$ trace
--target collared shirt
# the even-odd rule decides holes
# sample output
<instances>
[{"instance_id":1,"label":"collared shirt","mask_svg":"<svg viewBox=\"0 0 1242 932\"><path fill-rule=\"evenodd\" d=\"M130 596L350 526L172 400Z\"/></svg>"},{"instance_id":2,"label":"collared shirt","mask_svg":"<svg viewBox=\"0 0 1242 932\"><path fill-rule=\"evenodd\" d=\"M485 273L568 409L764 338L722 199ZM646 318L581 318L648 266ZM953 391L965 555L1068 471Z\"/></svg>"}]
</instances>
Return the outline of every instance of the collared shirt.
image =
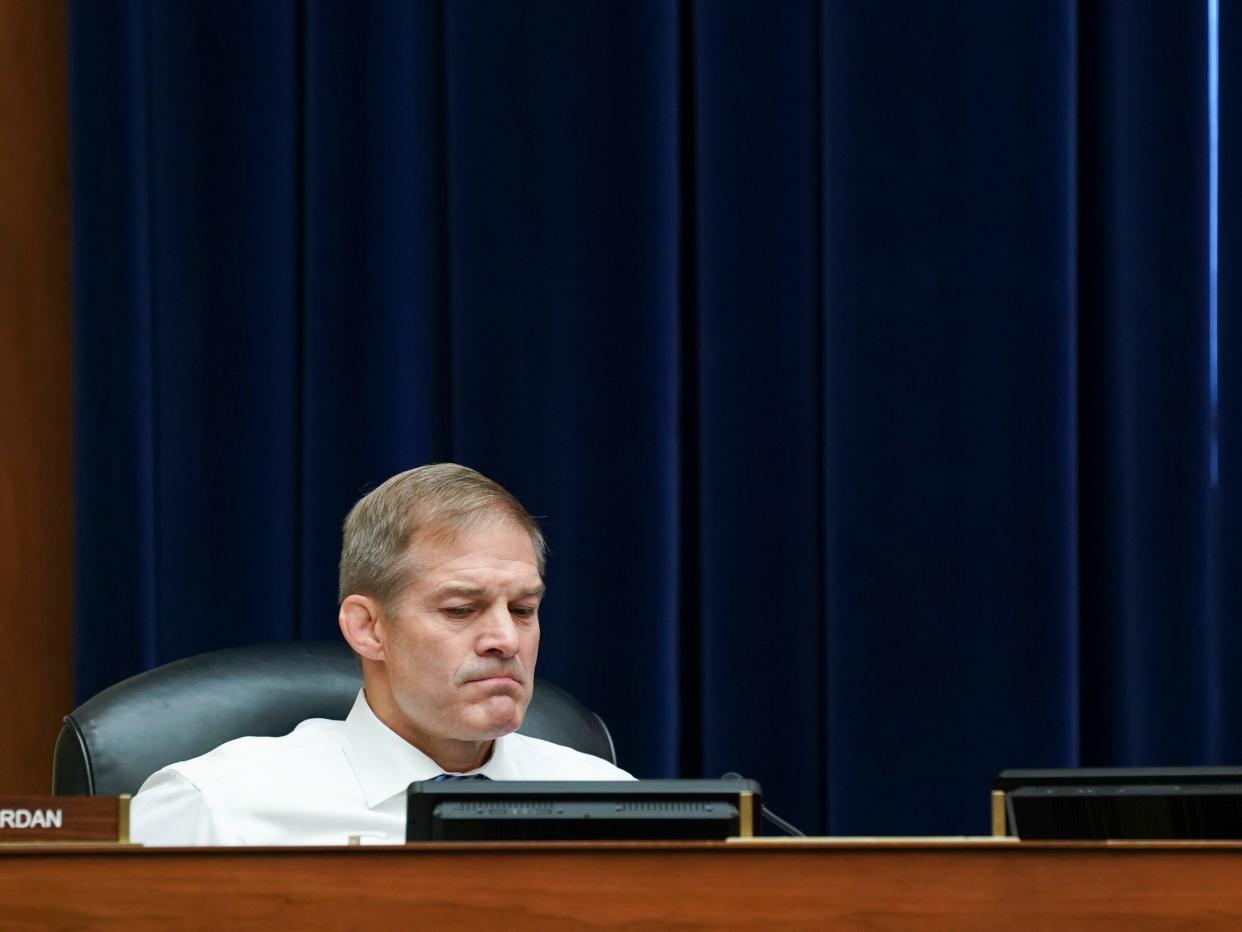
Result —
<instances>
[{"instance_id":1,"label":"collared shirt","mask_svg":"<svg viewBox=\"0 0 1242 932\"><path fill-rule=\"evenodd\" d=\"M307 719L285 737L249 737L233 740L198 758L168 766L149 777L131 803L131 839L147 845L344 845L355 835L364 843L399 844L405 840L406 792L410 782L429 779L443 772L430 758L387 727L374 714L361 690L346 720ZM495 740L489 761L472 771L496 780L632 780L631 775L602 759L566 747L514 733Z\"/></svg>"}]
</instances>

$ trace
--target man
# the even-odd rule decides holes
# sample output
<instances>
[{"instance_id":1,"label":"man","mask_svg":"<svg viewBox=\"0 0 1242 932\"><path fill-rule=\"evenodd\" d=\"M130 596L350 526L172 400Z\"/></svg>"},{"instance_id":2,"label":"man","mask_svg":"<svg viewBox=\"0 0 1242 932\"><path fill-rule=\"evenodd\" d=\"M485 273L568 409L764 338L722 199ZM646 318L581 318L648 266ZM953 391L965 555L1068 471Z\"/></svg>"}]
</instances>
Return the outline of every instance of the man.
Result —
<instances>
[{"instance_id":1,"label":"man","mask_svg":"<svg viewBox=\"0 0 1242 932\"><path fill-rule=\"evenodd\" d=\"M531 698L540 636L538 610L543 593L544 539L535 521L509 492L470 468L440 463L398 474L361 499L345 519L340 567L339 626L360 660L364 684L345 722L309 719L284 738L240 738L196 759L167 766L149 778L131 803L132 838L150 845L345 844L353 836L370 843L404 842L406 788L410 782L451 775L507 779L612 780L633 778L606 761L551 743L516 734Z\"/></svg>"}]
</instances>

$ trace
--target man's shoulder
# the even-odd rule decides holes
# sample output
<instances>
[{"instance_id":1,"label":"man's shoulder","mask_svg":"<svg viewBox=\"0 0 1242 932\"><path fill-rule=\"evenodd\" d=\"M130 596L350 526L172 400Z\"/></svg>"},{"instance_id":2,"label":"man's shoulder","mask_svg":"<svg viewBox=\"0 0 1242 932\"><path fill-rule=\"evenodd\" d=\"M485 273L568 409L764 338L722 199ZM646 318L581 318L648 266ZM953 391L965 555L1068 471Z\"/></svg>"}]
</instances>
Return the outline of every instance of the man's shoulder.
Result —
<instances>
[{"instance_id":1,"label":"man's shoulder","mask_svg":"<svg viewBox=\"0 0 1242 932\"><path fill-rule=\"evenodd\" d=\"M131 803L131 837L147 845L258 844L341 844L353 833L397 840L400 828L392 818L368 812L364 793L349 762L342 739L344 723L310 719L283 737L248 737L231 740L202 756L168 765L149 777Z\"/></svg>"},{"instance_id":2,"label":"man's shoulder","mask_svg":"<svg viewBox=\"0 0 1242 932\"><path fill-rule=\"evenodd\" d=\"M277 737L243 737L231 740L198 757L170 764L153 775L148 782L165 773L174 773L201 789L216 785L235 782L250 782L259 775L265 785L279 785L279 777L285 774L307 773L306 768L321 763L323 759L342 755L340 736L343 722L320 719L311 719L301 723L289 734Z\"/></svg>"},{"instance_id":3,"label":"man's shoulder","mask_svg":"<svg viewBox=\"0 0 1242 932\"><path fill-rule=\"evenodd\" d=\"M505 754L511 760L518 779L611 780L634 780L630 774L601 758L552 742L515 733L505 737Z\"/></svg>"}]
</instances>

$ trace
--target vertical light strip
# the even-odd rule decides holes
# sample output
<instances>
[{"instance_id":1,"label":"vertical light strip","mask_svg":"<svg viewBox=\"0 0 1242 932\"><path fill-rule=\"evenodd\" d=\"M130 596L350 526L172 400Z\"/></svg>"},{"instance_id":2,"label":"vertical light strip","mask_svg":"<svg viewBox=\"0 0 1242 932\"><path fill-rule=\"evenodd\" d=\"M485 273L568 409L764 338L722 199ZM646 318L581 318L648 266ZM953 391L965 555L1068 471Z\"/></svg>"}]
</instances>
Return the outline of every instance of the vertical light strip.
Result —
<instances>
[{"instance_id":1,"label":"vertical light strip","mask_svg":"<svg viewBox=\"0 0 1242 932\"><path fill-rule=\"evenodd\" d=\"M1209 405L1210 483L1206 498L1206 619L1204 695L1207 714L1204 733L1206 761L1220 764L1232 759L1232 752L1226 750L1222 726L1222 686L1224 679L1220 656L1222 618L1220 608L1221 573L1219 523L1219 407L1218 332L1219 154L1219 0L1207 0L1208 40L1209 218Z\"/></svg>"},{"instance_id":2,"label":"vertical light strip","mask_svg":"<svg viewBox=\"0 0 1242 932\"><path fill-rule=\"evenodd\" d=\"M1207 0L1208 30L1208 112L1209 134L1209 388L1210 471L1212 488L1217 486L1219 478L1218 387L1218 238L1219 144L1219 0Z\"/></svg>"}]
</instances>

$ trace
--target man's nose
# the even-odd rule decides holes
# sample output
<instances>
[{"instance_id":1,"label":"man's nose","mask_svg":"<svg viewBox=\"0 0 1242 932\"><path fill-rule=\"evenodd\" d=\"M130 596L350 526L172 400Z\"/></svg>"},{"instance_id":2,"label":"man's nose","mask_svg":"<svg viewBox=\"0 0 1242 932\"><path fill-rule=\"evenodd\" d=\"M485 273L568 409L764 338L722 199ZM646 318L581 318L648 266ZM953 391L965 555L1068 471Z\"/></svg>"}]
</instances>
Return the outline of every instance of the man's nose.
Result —
<instances>
[{"instance_id":1,"label":"man's nose","mask_svg":"<svg viewBox=\"0 0 1242 932\"><path fill-rule=\"evenodd\" d=\"M497 654L504 657L511 657L517 654L520 646L517 623L510 613L507 605L497 605L488 610L485 615L485 623L477 642L477 653L482 654Z\"/></svg>"}]
</instances>

